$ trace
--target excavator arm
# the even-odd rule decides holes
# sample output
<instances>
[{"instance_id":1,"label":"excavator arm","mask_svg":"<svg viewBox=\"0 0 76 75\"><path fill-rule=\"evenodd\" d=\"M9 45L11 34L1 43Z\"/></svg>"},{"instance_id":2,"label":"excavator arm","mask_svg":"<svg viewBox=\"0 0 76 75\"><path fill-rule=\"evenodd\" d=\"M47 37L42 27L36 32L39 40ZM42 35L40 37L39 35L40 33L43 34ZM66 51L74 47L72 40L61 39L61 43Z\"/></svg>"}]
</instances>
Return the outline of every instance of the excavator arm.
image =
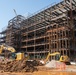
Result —
<instances>
[{"instance_id":1,"label":"excavator arm","mask_svg":"<svg viewBox=\"0 0 76 75\"><path fill-rule=\"evenodd\" d=\"M49 60L50 56L54 56L58 54L59 55L61 54L59 52L51 53L49 52L44 62L45 63Z\"/></svg>"},{"instance_id":2,"label":"excavator arm","mask_svg":"<svg viewBox=\"0 0 76 75\"><path fill-rule=\"evenodd\" d=\"M13 53L14 52L16 52L16 50L12 47L4 45L0 45L0 55L4 49L5 50L9 51Z\"/></svg>"}]
</instances>

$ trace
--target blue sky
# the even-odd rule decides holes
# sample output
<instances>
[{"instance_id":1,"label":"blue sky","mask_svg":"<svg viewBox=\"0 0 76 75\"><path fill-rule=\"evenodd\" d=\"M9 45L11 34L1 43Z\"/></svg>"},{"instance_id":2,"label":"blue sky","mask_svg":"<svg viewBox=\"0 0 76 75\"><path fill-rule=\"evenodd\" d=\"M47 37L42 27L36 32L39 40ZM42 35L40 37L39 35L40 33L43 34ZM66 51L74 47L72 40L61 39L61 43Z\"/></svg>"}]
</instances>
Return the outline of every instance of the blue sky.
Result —
<instances>
[{"instance_id":1,"label":"blue sky","mask_svg":"<svg viewBox=\"0 0 76 75\"><path fill-rule=\"evenodd\" d=\"M0 0L0 32L7 27L8 23L8 21L14 17L15 17L15 13L14 13L13 9L15 9L18 15L28 16L26 15L31 14L32 14L47 6L50 5L55 2L59 2L62 0Z\"/></svg>"}]
</instances>

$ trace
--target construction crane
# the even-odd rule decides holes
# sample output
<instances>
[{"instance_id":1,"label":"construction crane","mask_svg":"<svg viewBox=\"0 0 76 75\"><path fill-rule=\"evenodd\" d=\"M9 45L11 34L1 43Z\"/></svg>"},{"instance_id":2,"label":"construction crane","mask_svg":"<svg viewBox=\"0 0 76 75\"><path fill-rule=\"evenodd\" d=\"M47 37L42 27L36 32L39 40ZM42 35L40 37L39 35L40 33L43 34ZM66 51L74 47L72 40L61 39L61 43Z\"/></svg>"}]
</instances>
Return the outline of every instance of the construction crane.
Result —
<instances>
[{"instance_id":1,"label":"construction crane","mask_svg":"<svg viewBox=\"0 0 76 75\"><path fill-rule=\"evenodd\" d=\"M14 9L13 9L16 16L17 16L16 10Z\"/></svg>"}]
</instances>

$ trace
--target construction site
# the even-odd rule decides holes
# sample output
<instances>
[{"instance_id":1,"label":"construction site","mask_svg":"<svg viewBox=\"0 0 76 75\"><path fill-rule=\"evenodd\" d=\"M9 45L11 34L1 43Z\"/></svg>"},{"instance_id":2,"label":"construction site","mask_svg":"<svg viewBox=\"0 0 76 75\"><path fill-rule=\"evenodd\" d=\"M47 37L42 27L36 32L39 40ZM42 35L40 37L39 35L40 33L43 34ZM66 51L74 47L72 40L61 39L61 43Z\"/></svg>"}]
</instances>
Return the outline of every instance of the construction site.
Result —
<instances>
[{"instance_id":1,"label":"construction site","mask_svg":"<svg viewBox=\"0 0 76 75\"><path fill-rule=\"evenodd\" d=\"M45 75L48 73L43 73L47 70L49 72L48 75L53 75L53 71L55 70L56 73L54 75L58 73L58 75L76 75L75 71L76 73L76 0L64 0L59 3L55 4L52 4L49 6L31 15L29 15L26 19L24 16L20 15L16 15L15 17L8 21L8 26L6 28L5 27L1 33L0 31L0 45L5 45L5 44L14 48L15 48L16 52L18 52L27 53L29 56L29 60L36 60L36 62L40 62L38 64L38 67L35 63L32 67L35 69L33 66L36 65L39 72L37 71L39 73L29 74L24 74L27 75ZM64 66L61 65L60 67L58 67L54 63L55 67L53 67L53 70L48 68L44 68L44 65L38 60L45 60L46 58L50 60L55 60L55 57L53 57L50 55L51 57L49 58L47 57L49 52L51 54L56 52L60 52L59 53L64 56L68 56L70 58L70 62L73 61L75 61L75 65L71 65L67 66L66 64L66 69L68 70L65 70L63 69L65 68ZM26 69L24 68L23 70L23 68L25 61L23 62L23 58L22 60L14 61L10 63L7 63L7 65L3 67L4 66L0 66L1 68L0 69L1 71L2 67L5 72L21 72L22 69L22 72L25 72ZM16 67L22 63L23 63L23 64L22 67L18 67L18 71L17 71ZM11 66L10 68L8 67L9 65L18 63L19 62L16 66ZM73 71L74 69L74 72L72 73L66 73L66 72L67 71ZM59 70L60 68L60 71L64 70L64 74L63 72L59 72ZM14 75L9 73L8 73L5 75ZM56 61L51 62L51 64L55 62L57 63ZM61 63L59 62L61 64L63 64L63 60ZM3 73L3 71L0 72ZM39 66L41 65L42 67ZM2 64L1 62L0 64ZM52 66L54 65L50 65ZM12 68L13 67L15 68Z\"/></svg>"}]
</instances>

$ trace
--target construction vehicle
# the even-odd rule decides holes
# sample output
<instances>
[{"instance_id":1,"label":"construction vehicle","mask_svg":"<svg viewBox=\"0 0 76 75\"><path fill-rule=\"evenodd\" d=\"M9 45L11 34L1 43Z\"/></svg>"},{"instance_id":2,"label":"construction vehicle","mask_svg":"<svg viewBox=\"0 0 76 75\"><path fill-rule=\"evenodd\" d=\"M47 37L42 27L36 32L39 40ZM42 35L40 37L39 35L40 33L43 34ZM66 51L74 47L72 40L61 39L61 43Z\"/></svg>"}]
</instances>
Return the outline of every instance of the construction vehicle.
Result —
<instances>
[{"instance_id":1,"label":"construction vehicle","mask_svg":"<svg viewBox=\"0 0 76 75\"><path fill-rule=\"evenodd\" d=\"M12 47L5 45L0 45L0 55L4 49L5 50L6 50L10 52L16 52L16 50Z\"/></svg>"},{"instance_id":2,"label":"construction vehicle","mask_svg":"<svg viewBox=\"0 0 76 75\"><path fill-rule=\"evenodd\" d=\"M12 59L19 60L23 59L25 57L27 60L29 58L27 54L25 55L26 54L22 52L16 53L16 51L13 47L5 45L0 45L0 55L1 55L5 54L9 56L8 58L10 58L11 56Z\"/></svg>"},{"instance_id":3,"label":"construction vehicle","mask_svg":"<svg viewBox=\"0 0 76 75\"><path fill-rule=\"evenodd\" d=\"M63 62L66 64L70 64L70 58L66 55L62 55L58 52L53 52L55 53L48 53L48 54L45 60L45 64L49 59L49 61L54 60L58 61Z\"/></svg>"}]
</instances>

